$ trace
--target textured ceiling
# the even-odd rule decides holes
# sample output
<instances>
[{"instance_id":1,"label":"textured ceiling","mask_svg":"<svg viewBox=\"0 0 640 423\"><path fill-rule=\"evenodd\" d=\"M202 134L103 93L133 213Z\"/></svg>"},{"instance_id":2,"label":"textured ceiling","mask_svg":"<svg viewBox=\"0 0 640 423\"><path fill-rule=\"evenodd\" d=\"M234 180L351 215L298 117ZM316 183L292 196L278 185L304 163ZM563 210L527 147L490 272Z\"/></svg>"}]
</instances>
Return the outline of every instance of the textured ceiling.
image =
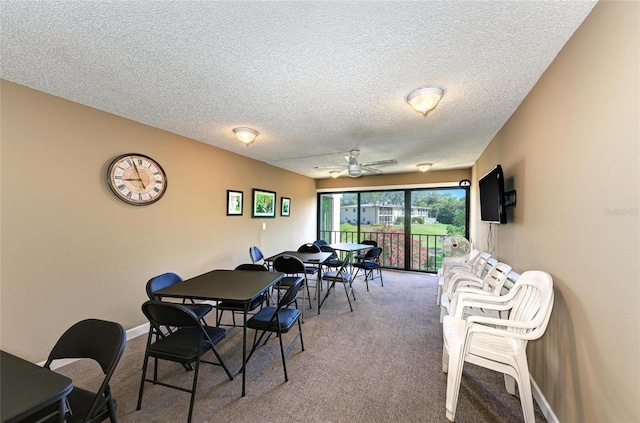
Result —
<instances>
[{"instance_id":1,"label":"textured ceiling","mask_svg":"<svg viewBox=\"0 0 640 423\"><path fill-rule=\"evenodd\" d=\"M314 178L328 177L328 170L314 170L315 166L346 165L343 157L350 149L360 149L360 162L396 159L398 164L381 167L386 173L414 172L419 162L434 162L434 170L470 167L517 107L593 7L596 1L421 1L224 2L204 1L1 1L1 78L184 136ZM404 99L412 90L428 85L441 86L446 92L438 107L425 118L410 108ZM233 127L248 126L261 132L256 141L247 148L233 137Z\"/></svg>"}]
</instances>

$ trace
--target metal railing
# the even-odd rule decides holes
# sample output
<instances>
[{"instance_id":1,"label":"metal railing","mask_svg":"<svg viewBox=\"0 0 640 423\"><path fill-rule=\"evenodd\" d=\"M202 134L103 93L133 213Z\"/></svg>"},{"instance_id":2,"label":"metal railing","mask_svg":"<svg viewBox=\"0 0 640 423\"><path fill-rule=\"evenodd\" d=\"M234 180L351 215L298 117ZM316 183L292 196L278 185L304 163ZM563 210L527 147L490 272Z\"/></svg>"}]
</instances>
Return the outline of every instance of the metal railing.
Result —
<instances>
[{"instance_id":1,"label":"metal railing","mask_svg":"<svg viewBox=\"0 0 640 423\"><path fill-rule=\"evenodd\" d=\"M382 249L382 253L380 258L382 266L388 268L437 272L442 262L441 235L412 234L410 238L410 252L405 251L405 234L400 232L381 232L371 231L367 232L347 231L338 231L320 230L320 238L329 243L347 242L358 243L364 240L375 240ZM410 254L409 268L405 266L406 254Z\"/></svg>"}]
</instances>

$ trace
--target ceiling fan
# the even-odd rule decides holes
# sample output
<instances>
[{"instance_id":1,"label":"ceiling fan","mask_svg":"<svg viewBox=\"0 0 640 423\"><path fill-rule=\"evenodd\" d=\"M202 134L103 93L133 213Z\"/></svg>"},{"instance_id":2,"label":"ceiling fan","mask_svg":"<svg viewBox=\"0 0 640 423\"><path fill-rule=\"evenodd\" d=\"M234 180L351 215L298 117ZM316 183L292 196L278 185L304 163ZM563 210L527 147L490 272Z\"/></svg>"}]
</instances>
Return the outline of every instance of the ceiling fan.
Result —
<instances>
[{"instance_id":1,"label":"ceiling fan","mask_svg":"<svg viewBox=\"0 0 640 423\"><path fill-rule=\"evenodd\" d=\"M334 169L334 171L330 172L331 176L335 178L347 174L353 178L361 176L363 172L367 172L377 174L382 173L382 171L370 166L377 166L397 163L397 160L391 159L365 163L358 163L359 150L354 149L349 152L349 156L343 156L347 162L347 165L335 166L316 166L315 169ZM343 169L340 171L337 169Z\"/></svg>"}]
</instances>

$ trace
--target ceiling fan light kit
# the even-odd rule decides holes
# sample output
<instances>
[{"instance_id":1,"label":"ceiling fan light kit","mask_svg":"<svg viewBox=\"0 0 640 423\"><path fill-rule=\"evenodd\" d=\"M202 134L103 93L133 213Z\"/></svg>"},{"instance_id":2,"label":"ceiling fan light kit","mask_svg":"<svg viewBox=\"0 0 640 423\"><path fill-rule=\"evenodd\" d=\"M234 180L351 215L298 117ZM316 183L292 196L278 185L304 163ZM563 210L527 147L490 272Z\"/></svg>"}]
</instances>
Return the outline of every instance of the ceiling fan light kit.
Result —
<instances>
[{"instance_id":1,"label":"ceiling fan light kit","mask_svg":"<svg viewBox=\"0 0 640 423\"><path fill-rule=\"evenodd\" d=\"M254 129L246 127L238 127L233 129L233 131L237 139L242 142L247 146L253 142L259 133Z\"/></svg>"},{"instance_id":2,"label":"ceiling fan light kit","mask_svg":"<svg viewBox=\"0 0 640 423\"><path fill-rule=\"evenodd\" d=\"M444 90L438 87L431 86L418 89L409 94L406 100L411 107L418 112L426 116L428 112L436 107L443 96Z\"/></svg>"},{"instance_id":3,"label":"ceiling fan light kit","mask_svg":"<svg viewBox=\"0 0 640 423\"><path fill-rule=\"evenodd\" d=\"M423 172L423 173L428 171L434 165L431 163L420 163L415 166L419 169L419 171Z\"/></svg>"}]
</instances>

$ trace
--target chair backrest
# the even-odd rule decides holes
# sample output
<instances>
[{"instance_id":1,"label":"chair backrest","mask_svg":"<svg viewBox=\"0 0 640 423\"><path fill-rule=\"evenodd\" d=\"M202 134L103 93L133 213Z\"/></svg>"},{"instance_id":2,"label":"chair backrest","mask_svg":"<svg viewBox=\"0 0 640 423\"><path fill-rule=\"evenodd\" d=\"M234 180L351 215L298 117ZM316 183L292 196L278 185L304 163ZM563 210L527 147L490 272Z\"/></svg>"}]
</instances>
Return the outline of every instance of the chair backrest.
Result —
<instances>
[{"instance_id":1,"label":"chair backrest","mask_svg":"<svg viewBox=\"0 0 640 423\"><path fill-rule=\"evenodd\" d=\"M517 322L528 323L521 328L516 328L510 327L508 330L519 334L521 338L530 340L540 337L546 329L554 303L554 294L552 277L547 273L543 271L531 270L522 273L514 286L507 295L513 297L513 306L509 312L508 320Z\"/></svg>"},{"instance_id":2,"label":"chair backrest","mask_svg":"<svg viewBox=\"0 0 640 423\"><path fill-rule=\"evenodd\" d=\"M486 275L483 280L484 285L483 288L487 291L492 293L495 295L500 295L502 288L507 280L507 279L512 268L511 266L505 263L499 262L498 263L496 259L496 263Z\"/></svg>"},{"instance_id":3,"label":"chair backrest","mask_svg":"<svg viewBox=\"0 0 640 423\"><path fill-rule=\"evenodd\" d=\"M152 300L160 301L162 298L154 293L159 290L180 282L182 282L182 278L178 274L168 272L157 276L151 279L147 282L146 289L147 294L149 299Z\"/></svg>"},{"instance_id":4,"label":"chair backrest","mask_svg":"<svg viewBox=\"0 0 640 423\"><path fill-rule=\"evenodd\" d=\"M94 415L105 398L105 393L109 394L109 382L124 351L126 344L126 334L123 326L118 323L96 319L86 319L75 324L63 333L51 351L44 367L50 368L52 361L59 359L67 359L82 358L91 359L97 362L105 375L100 387L87 412L85 419Z\"/></svg>"},{"instance_id":5,"label":"chair backrest","mask_svg":"<svg viewBox=\"0 0 640 423\"><path fill-rule=\"evenodd\" d=\"M181 304L150 300L142 304L142 311L154 328L159 332L161 327L198 327L202 333L204 331L201 322L193 311ZM210 306L212 310L214 306Z\"/></svg>"},{"instance_id":6,"label":"chair backrest","mask_svg":"<svg viewBox=\"0 0 640 423\"><path fill-rule=\"evenodd\" d=\"M379 258L382 252L382 248L380 247L375 247L370 249L365 253L364 260L367 261L373 261L378 258Z\"/></svg>"},{"instance_id":7,"label":"chair backrest","mask_svg":"<svg viewBox=\"0 0 640 423\"><path fill-rule=\"evenodd\" d=\"M298 258L293 256L287 255L281 255L275 259L273 263L273 267L275 271L284 273L289 274L306 274L305 267L304 263Z\"/></svg>"},{"instance_id":8,"label":"chair backrest","mask_svg":"<svg viewBox=\"0 0 640 423\"><path fill-rule=\"evenodd\" d=\"M251 246L249 249L250 258L252 262L252 263L256 263L264 258L264 256L260 249L256 246Z\"/></svg>"},{"instance_id":9,"label":"chair backrest","mask_svg":"<svg viewBox=\"0 0 640 423\"><path fill-rule=\"evenodd\" d=\"M329 244L326 241L319 239L315 241L314 240L314 244L320 247L327 245Z\"/></svg>"},{"instance_id":10,"label":"chair backrest","mask_svg":"<svg viewBox=\"0 0 640 423\"><path fill-rule=\"evenodd\" d=\"M480 254L480 251L474 248L469 253L464 256L460 257L443 257L442 262L442 269L441 274L439 271L439 275L446 275L453 266L459 265L472 264L476 260L477 260Z\"/></svg>"},{"instance_id":11,"label":"chair backrest","mask_svg":"<svg viewBox=\"0 0 640 423\"><path fill-rule=\"evenodd\" d=\"M296 301L297 294L303 282L303 279L299 279L292 285L289 288L281 298L278 303L278 309L286 307L292 303Z\"/></svg>"},{"instance_id":12,"label":"chair backrest","mask_svg":"<svg viewBox=\"0 0 640 423\"><path fill-rule=\"evenodd\" d=\"M504 284L501 290L500 295L506 295L513 287L517 281L520 276L520 274L512 270L513 271L510 271Z\"/></svg>"},{"instance_id":13,"label":"chair backrest","mask_svg":"<svg viewBox=\"0 0 640 423\"><path fill-rule=\"evenodd\" d=\"M310 253L320 252L321 251L319 246L312 243L307 243L305 244L304 244L298 248L297 252Z\"/></svg>"},{"instance_id":14,"label":"chair backrest","mask_svg":"<svg viewBox=\"0 0 640 423\"><path fill-rule=\"evenodd\" d=\"M375 247L379 246L378 245L377 241L373 240L363 240L359 243L362 244L367 245L371 245Z\"/></svg>"},{"instance_id":15,"label":"chair backrest","mask_svg":"<svg viewBox=\"0 0 640 423\"><path fill-rule=\"evenodd\" d=\"M491 258L491 254L489 253L481 253L476 261L474 261L472 268L472 272L481 278L484 277L484 272L487 265L487 263Z\"/></svg>"},{"instance_id":16,"label":"chair backrest","mask_svg":"<svg viewBox=\"0 0 640 423\"><path fill-rule=\"evenodd\" d=\"M328 252L332 254L329 258L330 259L337 259L338 257L338 256L334 248L333 248L328 245L321 245L320 248L321 252Z\"/></svg>"},{"instance_id":17,"label":"chair backrest","mask_svg":"<svg viewBox=\"0 0 640 423\"><path fill-rule=\"evenodd\" d=\"M268 270L264 265L260 264L248 263L238 265L235 269L236 270L257 271L268 271Z\"/></svg>"},{"instance_id":18,"label":"chair backrest","mask_svg":"<svg viewBox=\"0 0 640 423\"><path fill-rule=\"evenodd\" d=\"M124 328L118 323L96 319L87 319L79 322L70 327L59 339L49 354L45 367L49 367L52 361L58 359L87 358L95 360L101 367L105 375L113 368L123 353L126 342L126 336Z\"/></svg>"}]
</instances>

